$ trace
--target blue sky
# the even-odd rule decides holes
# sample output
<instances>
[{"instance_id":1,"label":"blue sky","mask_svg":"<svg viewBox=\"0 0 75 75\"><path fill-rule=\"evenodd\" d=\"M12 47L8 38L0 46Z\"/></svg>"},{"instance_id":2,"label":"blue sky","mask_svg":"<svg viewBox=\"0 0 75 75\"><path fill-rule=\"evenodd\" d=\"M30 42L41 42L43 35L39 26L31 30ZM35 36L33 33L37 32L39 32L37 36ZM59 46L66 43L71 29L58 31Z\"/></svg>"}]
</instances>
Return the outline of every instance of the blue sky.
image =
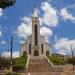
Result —
<instances>
[{"instance_id":1,"label":"blue sky","mask_svg":"<svg viewBox=\"0 0 75 75\"><path fill-rule=\"evenodd\" d=\"M53 47L53 50L51 51L65 54L65 53L69 54L70 53L70 45L73 44L73 49L75 49L75 45L74 44L75 44L75 0L45 0L44 2L43 0L16 0L16 2L14 6L11 6L11 7L4 9L4 10L0 9L0 32L1 32L0 39L1 42L0 42L0 52L4 52L10 49L10 40L12 35L14 36L14 46L13 46L13 51L19 51L20 50L20 45L21 45L21 43L22 43L27 40L27 37L31 35L31 29L30 28L32 27L30 25L31 25L31 18L34 11L34 7L36 3L37 6L38 7L38 12L39 12L40 20L41 21L41 29L40 30L41 30L41 35L45 37L46 42L48 42L51 43ZM30 29L30 31L26 29L28 27ZM21 28L26 27L24 30ZM24 32L25 29L26 29L27 31ZM65 43L68 44L65 46ZM44 30L46 30L44 34ZM28 24L28 26L26 27L27 24ZM22 32L21 30L23 30ZM48 10L50 10L48 11ZM46 16L48 16L46 17ZM46 11L47 11L47 12ZM29 22L29 23L28 23ZM29 25L30 24L30 25ZM71 42L71 43L70 43ZM67 50L67 51L66 51Z\"/></svg>"}]
</instances>

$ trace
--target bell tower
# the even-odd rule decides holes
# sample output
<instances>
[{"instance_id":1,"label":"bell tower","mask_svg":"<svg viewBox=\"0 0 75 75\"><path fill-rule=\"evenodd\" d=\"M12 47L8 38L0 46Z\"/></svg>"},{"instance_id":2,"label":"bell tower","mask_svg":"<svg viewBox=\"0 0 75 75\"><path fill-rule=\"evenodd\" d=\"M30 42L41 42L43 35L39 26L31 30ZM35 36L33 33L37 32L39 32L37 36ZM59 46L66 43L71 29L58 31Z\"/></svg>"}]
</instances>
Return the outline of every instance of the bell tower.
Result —
<instances>
[{"instance_id":1,"label":"bell tower","mask_svg":"<svg viewBox=\"0 0 75 75\"><path fill-rule=\"evenodd\" d=\"M32 19L32 44L33 48L34 56L38 56L39 54L39 49L40 37L40 28L39 21L38 10L39 9L35 8L34 13Z\"/></svg>"}]
</instances>

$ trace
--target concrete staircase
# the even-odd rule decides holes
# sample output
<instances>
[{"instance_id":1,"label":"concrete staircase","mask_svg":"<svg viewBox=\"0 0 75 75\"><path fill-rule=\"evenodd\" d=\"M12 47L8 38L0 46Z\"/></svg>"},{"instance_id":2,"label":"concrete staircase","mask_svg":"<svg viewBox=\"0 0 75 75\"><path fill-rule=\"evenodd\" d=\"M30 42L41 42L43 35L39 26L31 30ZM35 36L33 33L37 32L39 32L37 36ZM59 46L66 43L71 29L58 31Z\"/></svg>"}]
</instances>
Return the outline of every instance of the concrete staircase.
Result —
<instances>
[{"instance_id":1,"label":"concrete staircase","mask_svg":"<svg viewBox=\"0 0 75 75\"><path fill-rule=\"evenodd\" d=\"M25 71L25 72L20 75L75 75L75 72L73 73L59 72L54 72L52 71L52 67L51 66L45 58L46 57L31 57L29 61L29 63L28 67Z\"/></svg>"},{"instance_id":2,"label":"concrete staircase","mask_svg":"<svg viewBox=\"0 0 75 75\"><path fill-rule=\"evenodd\" d=\"M51 65L50 65L46 59L44 58L46 57L30 57L29 62L28 68L26 69L24 73L21 74L24 75L55 75L55 73L53 74ZM57 75L59 75L58 73Z\"/></svg>"},{"instance_id":3,"label":"concrete staircase","mask_svg":"<svg viewBox=\"0 0 75 75\"><path fill-rule=\"evenodd\" d=\"M25 71L25 72L21 74L23 75L61 75L61 73L59 72L52 72L52 67L51 66L45 58L46 57L31 57L29 61L29 63L28 67Z\"/></svg>"},{"instance_id":4,"label":"concrete staircase","mask_svg":"<svg viewBox=\"0 0 75 75\"><path fill-rule=\"evenodd\" d=\"M28 70L27 68L26 72L31 72L29 73L33 72L31 73L36 72L51 72L52 71L52 67L51 66L45 58L46 57L31 57L29 61Z\"/></svg>"}]
</instances>

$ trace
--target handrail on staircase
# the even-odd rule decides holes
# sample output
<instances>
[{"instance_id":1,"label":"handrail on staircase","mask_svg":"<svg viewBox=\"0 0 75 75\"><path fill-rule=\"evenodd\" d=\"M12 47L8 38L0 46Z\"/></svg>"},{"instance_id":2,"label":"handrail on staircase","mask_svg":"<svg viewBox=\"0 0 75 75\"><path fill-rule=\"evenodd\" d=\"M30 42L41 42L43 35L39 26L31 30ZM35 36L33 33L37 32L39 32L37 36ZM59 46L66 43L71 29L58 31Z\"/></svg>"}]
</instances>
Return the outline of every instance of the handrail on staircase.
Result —
<instances>
[{"instance_id":1,"label":"handrail on staircase","mask_svg":"<svg viewBox=\"0 0 75 75\"><path fill-rule=\"evenodd\" d=\"M51 62L47 56L45 54L45 57L49 64L53 67L53 63L51 63Z\"/></svg>"},{"instance_id":2,"label":"handrail on staircase","mask_svg":"<svg viewBox=\"0 0 75 75\"><path fill-rule=\"evenodd\" d=\"M27 61L26 66L26 70L28 68L30 56L29 55Z\"/></svg>"}]
</instances>

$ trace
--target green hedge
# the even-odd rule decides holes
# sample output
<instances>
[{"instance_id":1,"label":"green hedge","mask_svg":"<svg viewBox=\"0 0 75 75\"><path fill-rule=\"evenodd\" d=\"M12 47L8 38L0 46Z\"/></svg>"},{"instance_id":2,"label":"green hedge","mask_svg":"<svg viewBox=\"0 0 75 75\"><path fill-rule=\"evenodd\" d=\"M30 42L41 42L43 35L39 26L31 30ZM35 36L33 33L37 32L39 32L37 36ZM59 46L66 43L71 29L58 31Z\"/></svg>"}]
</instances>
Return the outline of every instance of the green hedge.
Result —
<instances>
[{"instance_id":1,"label":"green hedge","mask_svg":"<svg viewBox=\"0 0 75 75\"><path fill-rule=\"evenodd\" d=\"M27 56L22 56L13 60L13 71L18 72L19 70L19 72L23 70L25 70L25 68L27 61Z\"/></svg>"},{"instance_id":2,"label":"green hedge","mask_svg":"<svg viewBox=\"0 0 75 75\"><path fill-rule=\"evenodd\" d=\"M13 62L12 67L13 65L13 71L24 70L27 62L27 57L28 56L24 55L23 56L16 58L12 60ZM11 66L10 61L10 59L2 58L0 58L0 69L2 69L2 67L5 68L10 69L10 64Z\"/></svg>"},{"instance_id":3,"label":"green hedge","mask_svg":"<svg viewBox=\"0 0 75 75\"><path fill-rule=\"evenodd\" d=\"M55 65L64 65L68 62L66 61L62 58L51 56L53 57L49 57L50 61Z\"/></svg>"},{"instance_id":4,"label":"green hedge","mask_svg":"<svg viewBox=\"0 0 75 75\"><path fill-rule=\"evenodd\" d=\"M18 65L16 64L20 65L25 66L27 62L27 57L22 56L13 60L13 65Z\"/></svg>"}]
</instances>

